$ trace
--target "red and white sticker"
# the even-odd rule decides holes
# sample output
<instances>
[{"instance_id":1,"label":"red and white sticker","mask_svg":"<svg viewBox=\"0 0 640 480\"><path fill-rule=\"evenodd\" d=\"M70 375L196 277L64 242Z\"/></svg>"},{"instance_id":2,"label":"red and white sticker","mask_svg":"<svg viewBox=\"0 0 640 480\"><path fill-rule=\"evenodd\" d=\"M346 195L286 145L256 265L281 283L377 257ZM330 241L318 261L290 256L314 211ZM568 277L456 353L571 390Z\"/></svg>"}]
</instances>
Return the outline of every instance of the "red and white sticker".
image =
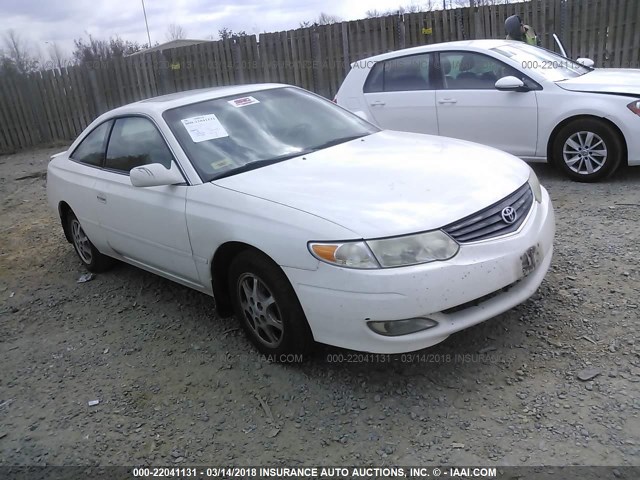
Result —
<instances>
[{"instance_id":1,"label":"red and white sticker","mask_svg":"<svg viewBox=\"0 0 640 480\"><path fill-rule=\"evenodd\" d=\"M248 97L244 97L228 101L228 103L232 105L237 108L260 103L258 100L251 96L246 96Z\"/></svg>"}]
</instances>

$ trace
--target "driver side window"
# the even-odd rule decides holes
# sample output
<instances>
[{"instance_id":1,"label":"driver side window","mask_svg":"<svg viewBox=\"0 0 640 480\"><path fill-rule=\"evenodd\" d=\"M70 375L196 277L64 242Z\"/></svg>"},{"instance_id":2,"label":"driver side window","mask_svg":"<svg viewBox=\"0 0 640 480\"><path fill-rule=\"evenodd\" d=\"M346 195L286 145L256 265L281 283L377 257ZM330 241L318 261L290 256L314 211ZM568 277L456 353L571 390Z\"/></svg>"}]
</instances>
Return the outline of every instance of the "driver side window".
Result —
<instances>
[{"instance_id":1,"label":"driver side window","mask_svg":"<svg viewBox=\"0 0 640 480\"><path fill-rule=\"evenodd\" d=\"M170 170L173 157L163 138L153 123L144 117L126 117L118 118L115 122L109 141L105 163L105 168L121 173L129 174L131 168L158 162Z\"/></svg>"}]
</instances>

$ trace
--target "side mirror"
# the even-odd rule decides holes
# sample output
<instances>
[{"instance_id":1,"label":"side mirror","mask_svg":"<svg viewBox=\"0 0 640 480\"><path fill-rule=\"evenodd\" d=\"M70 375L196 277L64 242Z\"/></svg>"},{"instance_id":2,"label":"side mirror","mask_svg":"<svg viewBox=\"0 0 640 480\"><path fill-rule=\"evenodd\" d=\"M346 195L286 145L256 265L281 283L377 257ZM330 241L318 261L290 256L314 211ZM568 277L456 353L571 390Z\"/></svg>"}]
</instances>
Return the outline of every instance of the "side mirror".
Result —
<instances>
[{"instance_id":1,"label":"side mirror","mask_svg":"<svg viewBox=\"0 0 640 480\"><path fill-rule=\"evenodd\" d=\"M593 68L595 64L595 63L592 59L586 58L579 58L575 61L578 63L584 66L589 68Z\"/></svg>"},{"instance_id":2,"label":"side mirror","mask_svg":"<svg viewBox=\"0 0 640 480\"><path fill-rule=\"evenodd\" d=\"M502 91L528 91L528 89L525 85L523 81L514 76L507 76L503 77L496 81L495 86L496 89Z\"/></svg>"},{"instance_id":3,"label":"side mirror","mask_svg":"<svg viewBox=\"0 0 640 480\"><path fill-rule=\"evenodd\" d=\"M173 162L170 170L158 163L152 163L131 169L130 174L130 180L132 184L137 187L141 187L164 186L184 183L185 180L176 165Z\"/></svg>"}]
</instances>

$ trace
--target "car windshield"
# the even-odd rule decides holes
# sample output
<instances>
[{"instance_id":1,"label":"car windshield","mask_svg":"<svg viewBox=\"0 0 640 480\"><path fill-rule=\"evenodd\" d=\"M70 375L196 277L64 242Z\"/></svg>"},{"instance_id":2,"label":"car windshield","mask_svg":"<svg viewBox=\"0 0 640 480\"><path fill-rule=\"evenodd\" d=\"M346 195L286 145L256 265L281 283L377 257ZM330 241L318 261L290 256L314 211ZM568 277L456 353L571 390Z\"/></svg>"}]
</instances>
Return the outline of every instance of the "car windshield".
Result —
<instances>
[{"instance_id":1,"label":"car windshield","mask_svg":"<svg viewBox=\"0 0 640 480\"><path fill-rule=\"evenodd\" d=\"M567 58L545 49L525 44L513 43L514 44L505 45L491 49L492 51L507 57L516 62L523 71L532 70L555 82L565 80L583 75L591 71L591 69Z\"/></svg>"},{"instance_id":2,"label":"car windshield","mask_svg":"<svg viewBox=\"0 0 640 480\"><path fill-rule=\"evenodd\" d=\"M204 181L209 181L288 159L374 133L380 131L374 126L325 99L295 87L283 87L230 96L187 105L165 111L163 116L194 166Z\"/></svg>"}]
</instances>

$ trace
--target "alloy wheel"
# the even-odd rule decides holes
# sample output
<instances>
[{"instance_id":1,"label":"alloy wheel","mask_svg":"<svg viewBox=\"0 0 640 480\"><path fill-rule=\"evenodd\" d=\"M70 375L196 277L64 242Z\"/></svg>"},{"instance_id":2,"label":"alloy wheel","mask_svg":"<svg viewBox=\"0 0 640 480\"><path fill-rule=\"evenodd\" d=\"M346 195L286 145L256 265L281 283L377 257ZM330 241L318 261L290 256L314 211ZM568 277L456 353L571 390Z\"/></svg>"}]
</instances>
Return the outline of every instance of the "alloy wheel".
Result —
<instances>
[{"instance_id":1,"label":"alloy wheel","mask_svg":"<svg viewBox=\"0 0 640 480\"><path fill-rule=\"evenodd\" d=\"M275 298L269 288L260 278L253 274L249 273L245 273L238 278L238 292L240 304L248 326L253 332L258 340L266 346L272 348L278 347L282 341L284 330L281 313Z\"/></svg>"},{"instance_id":2,"label":"alloy wheel","mask_svg":"<svg viewBox=\"0 0 640 480\"><path fill-rule=\"evenodd\" d=\"M71 230L73 242L79 255L83 261L87 264L91 264L93 256L92 255L92 250L90 241L83 230L78 220L74 218L71 223Z\"/></svg>"},{"instance_id":3,"label":"alloy wheel","mask_svg":"<svg viewBox=\"0 0 640 480\"><path fill-rule=\"evenodd\" d=\"M579 131L570 136L566 141L563 147L563 159L569 169L578 174L583 175L591 174L599 171L606 163L608 154L607 147L603 139L598 135L592 132L586 131Z\"/></svg>"}]
</instances>

